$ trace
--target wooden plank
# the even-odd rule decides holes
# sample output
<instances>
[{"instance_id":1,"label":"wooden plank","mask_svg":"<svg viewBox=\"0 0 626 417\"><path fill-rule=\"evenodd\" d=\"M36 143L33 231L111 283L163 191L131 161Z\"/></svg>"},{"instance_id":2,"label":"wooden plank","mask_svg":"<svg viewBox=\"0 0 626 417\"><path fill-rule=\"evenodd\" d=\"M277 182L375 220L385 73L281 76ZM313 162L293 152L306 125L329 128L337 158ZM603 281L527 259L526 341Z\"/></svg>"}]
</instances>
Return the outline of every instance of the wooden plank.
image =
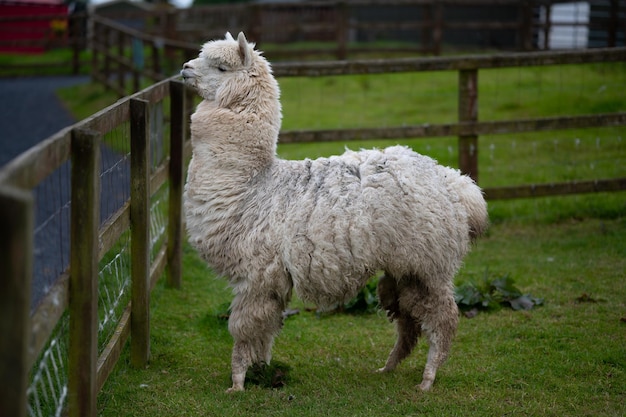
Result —
<instances>
[{"instance_id":1,"label":"wooden plank","mask_svg":"<svg viewBox=\"0 0 626 417\"><path fill-rule=\"evenodd\" d=\"M153 174L151 174L150 179L149 189L150 195L154 194L167 182L169 173L169 165L170 161L168 156L155 170Z\"/></svg>"},{"instance_id":2,"label":"wooden plank","mask_svg":"<svg viewBox=\"0 0 626 417\"><path fill-rule=\"evenodd\" d=\"M180 77L176 76L158 82L147 88L130 96L131 99L136 98L146 100L150 102L155 102L163 100L169 93L170 83L169 82Z\"/></svg>"},{"instance_id":3,"label":"wooden plank","mask_svg":"<svg viewBox=\"0 0 626 417\"><path fill-rule=\"evenodd\" d=\"M123 348L130 334L130 323L131 309L130 302L124 311L118 323L113 335L105 347L97 362L97 390L100 391L114 368L119 359Z\"/></svg>"},{"instance_id":4,"label":"wooden plank","mask_svg":"<svg viewBox=\"0 0 626 417\"><path fill-rule=\"evenodd\" d=\"M130 228L130 201L127 201L121 208L108 219L106 223L101 226L99 237L99 245L98 260L101 260L106 253L112 248L119 239L122 234Z\"/></svg>"},{"instance_id":5,"label":"wooden plank","mask_svg":"<svg viewBox=\"0 0 626 417\"><path fill-rule=\"evenodd\" d=\"M170 85L170 115L171 119L170 130L169 186L168 219L168 242L167 246L168 280L168 284L175 288L180 288L182 280L182 250L184 237L183 220L183 210L182 206L184 185L184 168L185 164L184 151L184 146L187 130L187 110L185 92L185 88L182 82L171 80Z\"/></svg>"},{"instance_id":6,"label":"wooden plank","mask_svg":"<svg viewBox=\"0 0 626 417\"><path fill-rule=\"evenodd\" d=\"M626 47L618 48L604 48L581 50L547 51L485 55L478 55L447 57L430 57L360 60L340 61L320 61L304 62L274 63L272 67L274 75L278 77L297 76L327 76L340 75L430 71L516 67L572 64L626 61Z\"/></svg>"},{"instance_id":7,"label":"wooden plank","mask_svg":"<svg viewBox=\"0 0 626 417\"><path fill-rule=\"evenodd\" d=\"M129 100L128 98L122 99L100 111L74 125L74 128L94 130L99 132L104 135L110 132L122 124L129 120L130 115L129 110Z\"/></svg>"},{"instance_id":8,"label":"wooden plank","mask_svg":"<svg viewBox=\"0 0 626 417\"><path fill-rule=\"evenodd\" d=\"M165 239L159 250L156 255L150 267L149 280L149 291L152 291L158 280L163 274L167 265L167 239Z\"/></svg>"},{"instance_id":9,"label":"wooden plank","mask_svg":"<svg viewBox=\"0 0 626 417\"><path fill-rule=\"evenodd\" d=\"M69 305L69 272L66 272L58 278L48 291L34 311L31 315L31 325L29 346L28 353L28 369L32 368L44 347L48 342L59 320Z\"/></svg>"},{"instance_id":10,"label":"wooden plank","mask_svg":"<svg viewBox=\"0 0 626 417\"><path fill-rule=\"evenodd\" d=\"M605 179L544 184L537 184L503 187L494 187L483 189L487 200L499 200L523 198L532 198L549 196L605 192L609 192L626 191L626 178L617 178L615 179Z\"/></svg>"},{"instance_id":11,"label":"wooden plank","mask_svg":"<svg viewBox=\"0 0 626 417\"><path fill-rule=\"evenodd\" d=\"M280 133L279 139L280 143L300 143L324 141L339 141L346 142L358 140L413 138L427 138L466 135L490 135L540 131L558 130L599 127L622 126L626 125L626 112L611 113L527 119L521 119L502 121L471 122L444 124L432 124L379 128L361 128L326 130L316 130L284 131Z\"/></svg>"},{"instance_id":12,"label":"wooden plank","mask_svg":"<svg viewBox=\"0 0 626 417\"><path fill-rule=\"evenodd\" d=\"M10 184L20 188L31 189L36 186L70 158L71 138L71 128L65 128L36 145L30 148L6 164L0 171L0 183Z\"/></svg>"},{"instance_id":13,"label":"wooden plank","mask_svg":"<svg viewBox=\"0 0 626 417\"><path fill-rule=\"evenodd\" d=\"M27 413L26 407L27 401L26 392L29 382L28 351L29 332L30 328L29 317L32 273L34 208L33 197L30 192L3 185L0 189L0 229L3 235L0 241L0 264L4 270L0 283L0 354L0 416L26 417Z\"/></svg>"},{"instance_id":14,"label":"wooden plank","mask_svg":"<svg viewBox=\"0 0 626 417\"><path fill-rule=\"evenodd\" d=\"M150 216L149 209L150 199L149 190L150 154L148 101L134 98L130 100L131 124L131 210L130 214L131 226L131 275L132 279L131 290L131 364L135 367L145 367L149 361L150 353L150 314L149 310L150 296L148 283L149 277L149 262L150 240L149 234Z\"/></svg>"},{"instance_id":15,"label":"wooden plank","mask_svg":"<svg viewBox=\"0 0 626 417\"><path fill-rule=\"evenodd\" d=\"M68 383L68 405L70 417L79 417L96 416L97 412L96 402L97 396L96 379L98 317L98 264L97 260L98 246L98 235L100 200L100 139L99 132L75 129L72 134L72 207L70 241L71 248L70 257L70 304Z\"/></svg>"}]
</instances>

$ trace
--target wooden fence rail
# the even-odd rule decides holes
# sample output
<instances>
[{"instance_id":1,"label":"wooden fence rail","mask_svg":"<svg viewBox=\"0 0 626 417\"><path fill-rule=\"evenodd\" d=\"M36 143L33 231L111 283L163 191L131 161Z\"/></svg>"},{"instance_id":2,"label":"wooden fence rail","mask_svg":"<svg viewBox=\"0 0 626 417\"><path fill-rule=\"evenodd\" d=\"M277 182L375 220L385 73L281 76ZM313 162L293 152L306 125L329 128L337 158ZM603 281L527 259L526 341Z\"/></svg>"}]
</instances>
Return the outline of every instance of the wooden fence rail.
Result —
<instances>
[{"instance_id":1,"label":"wooden fence rail","mask_svg":"<svg viewBox=\"0 0 626 417\"><path fill-rule=\"evenodd\" d=\"M0 170L0 219L5 234L0 242L4 272L0 284L0 328L3 333L0 344L0 384L4 387L0 395L0 416L25 416L27 407L26 392L30 372L64 312L69 311L69 349L67 406L70 416L96 416L96 396L112 370L128 337L132 333L133 365L144 366L149 357L149 307L150 291L169 261L174 267L169 269L168 282L175 287L181 284L182 229L180 204L182 197L184 140L186 136L185 92L178 80L165 80L98 113L91 117L61 131L18 157ZM31 312L31 284L33 256L33 188L71 159L72 164L71 183L71 200L70 267L56 282L40 303ZM98 261L111 249L122 234L132 226L131 249L131 301L117 324L117 328L98 357L97 351L98 321ZM131 199L102 225L100 216L101 138L121 125L131 122ZM161 105L168 97L170 102L169 115L174 122L170 127L170 156L151 171L147 162L151 160L149 106ZM169 191L168 236L152 262L148 256L150 223L149 198L168 181L174 185Z\"/></svg>"}]
</instances>

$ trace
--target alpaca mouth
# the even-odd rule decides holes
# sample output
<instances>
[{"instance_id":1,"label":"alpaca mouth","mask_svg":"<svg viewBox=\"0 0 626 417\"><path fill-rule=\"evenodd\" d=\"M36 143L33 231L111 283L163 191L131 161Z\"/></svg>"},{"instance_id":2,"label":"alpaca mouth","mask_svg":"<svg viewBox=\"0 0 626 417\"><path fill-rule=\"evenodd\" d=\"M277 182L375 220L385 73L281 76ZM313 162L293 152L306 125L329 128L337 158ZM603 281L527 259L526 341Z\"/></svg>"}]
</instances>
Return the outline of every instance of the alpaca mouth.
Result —
<instances>
[{"instance_id":1,"label":"alpaca mouth","mask_svg":"<svg viewBox=\"0 0 626 417\"><path fill-rule=\"evenodd\" d=\"M183 80L183 81L187 81L190 79L196 78L195 77L196 75L192 70L188 69L184 69L180 71L180 75L182 76Z\"/></svg>"}]
</instances>

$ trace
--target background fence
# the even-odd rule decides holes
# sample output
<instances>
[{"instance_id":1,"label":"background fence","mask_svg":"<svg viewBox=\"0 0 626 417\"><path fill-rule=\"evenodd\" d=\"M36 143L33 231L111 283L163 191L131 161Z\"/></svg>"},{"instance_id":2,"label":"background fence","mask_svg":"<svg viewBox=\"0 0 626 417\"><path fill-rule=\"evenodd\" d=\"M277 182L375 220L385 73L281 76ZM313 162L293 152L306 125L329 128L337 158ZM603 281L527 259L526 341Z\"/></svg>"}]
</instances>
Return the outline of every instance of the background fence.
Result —
<instances>
[{"instance_id":1,"label":"background fence","mask_svg":"<svg viewBox=\"0 0 626 417\"><path fill-rule=\"evenodd\" d=\"M92 66L91 76L93 80L116 92L121 97L141 89L142 84L160 81L180 71L180 63L185 61L198 54L199 46L166 39L140 32L105 17L94 16L90 19L92 26L91 38Z\"/></svg>"},{"instance_id":2,"label":"background fence","mask_svg":"<svg viewBox=\"0 0 626 417\"><path fill-rule=\"evenodd\" d=\"M177 11L176 37L180 40L196 43L223 36L224 31L244 28L250 39L254 39L271 59L286 58L299 60L312 55L345 59L349 56L368 54L426 53L438 55L445 50L517 50L550 49L551 31L568 28L594 33L594 46L614 47L624 43L626 8L615 0L592 0L585 3L590 16L585 20L561 16L559 1L547 0L393 0L387 1L353 0L349 1L321 1L264 3L230 6L201 6ZM295 41L296 47L278 47Z\"/></svg>"},{"instance_id":3,"label":"background fence","mask_svg":"<svg viewBox=\"0 0 626 417\"><path fill-rule=\"evenodd\" d=\"M619 0L593 0L575 3L573 11L557 11L565 7L557 0L395 0L390 1L356 0L352 1L318 1L199 6L183 9L119 2L94 6L93 10L64 14L52 10L29 14L13 12L0 1L0 50L15 48L33 48L41 50L59 46L72 47L71 67L63 60L54 65L70 67L77 74L82 66L93 64L92 75L121 94L124 83L130 83L136 92L140 89L137 72L154 81L172 75L171 63L176 61L176 51L186 50L185 55L196 53L199 45L209 39L221 38L226 31L238 32L242 30L263 49L271 60L334 59L359 58L370 56L413 56L417 53L438 55L445 51L473 50L502 51L526 51L566 47L571 48L624 46L626 37L626 6ZM81 61L80 52L91 43L90 47L99 57L94 57L92 62ZM28 67L20 63L0 70L16 73ZM15 38L14 33L22 33L21 38Z\"/></svg>"}]
</instances>

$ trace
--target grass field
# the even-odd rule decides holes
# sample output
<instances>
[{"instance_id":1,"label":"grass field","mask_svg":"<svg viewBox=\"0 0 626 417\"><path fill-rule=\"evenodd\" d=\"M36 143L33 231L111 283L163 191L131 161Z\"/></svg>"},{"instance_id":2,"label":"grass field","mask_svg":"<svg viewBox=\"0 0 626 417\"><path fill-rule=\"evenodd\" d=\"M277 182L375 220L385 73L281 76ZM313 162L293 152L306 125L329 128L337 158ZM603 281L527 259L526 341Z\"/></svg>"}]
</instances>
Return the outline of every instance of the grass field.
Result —
<instances>
[{"instance_id":1,"label":"grass field","mask_svg":"<svg viewBox=\"0 0 626 417\"><path fill-rule=\"evenodd\" d=\"M626 416L626 197L623 192L489 203L492 228L477 242L455 282L480 282L486 274L492 277L509 275L523 291L544 299L544 305L523 313L504 309L482 313L472 319L462 318L449 361L442 367L431 393L420 393L415 387L420 381L427 348L424 342L393 374L373 374L383 363L394 342L394 329L381 313L357 315L318 315L297 299L292 306L301 312L288 318L274 348L274 361L288 371L286 385L278 390L248 383L247 392L230 395L223 393L230 384L230 355L232 341L221 315L232 296L224 281L217 279L189 247L185 247L183 290L166 289L162 279L152 295L152 358L148 369L130 368L127 347L98 399L100 416L215 416L238 415L279 416L467 415ZM452 73L282 79L284 129L376 126L448 122L456 120L456 76ZM574 179L623 177L626 173L626 128L605 128L531 134L480 137L480 181L483 186L506 185ZM532 68L480 72L480 120L488 120L626 110L626 72L620 63L536 69ZM456 165L455 138L402 141L448 165ZM279 145L279 155L288 158L316 157L341 152L346 143ZM372 141L347 144L352 148L383 146L394 142Z\"/></svg>"}]
</instances>

